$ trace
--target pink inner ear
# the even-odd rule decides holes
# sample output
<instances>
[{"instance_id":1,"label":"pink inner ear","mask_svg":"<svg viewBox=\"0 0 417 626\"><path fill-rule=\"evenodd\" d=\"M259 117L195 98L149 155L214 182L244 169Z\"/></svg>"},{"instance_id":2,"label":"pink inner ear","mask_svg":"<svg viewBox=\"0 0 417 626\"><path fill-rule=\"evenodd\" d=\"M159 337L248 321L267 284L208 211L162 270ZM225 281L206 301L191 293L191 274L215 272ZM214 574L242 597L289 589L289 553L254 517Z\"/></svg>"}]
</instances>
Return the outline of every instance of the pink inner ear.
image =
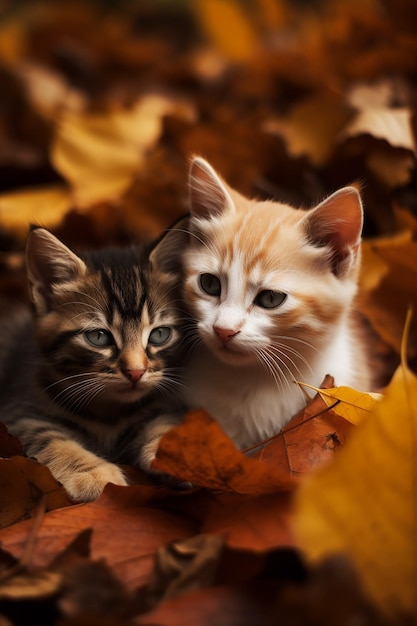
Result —
<instances>
[{"instance_id":1,"label":"pink inner ear","mask_svg":"<svg viewBox=\"0 0 417 626\"><path fill-rule=\"evenodd\" d=\"M231 206L232 202L225 186L214 170L204 159L198 157L192 160L189 176L190 208L193 215L206 219L213 215L218 215L222 213L226 207Z\"/></svg>"},{"instance_id":2,"label":"pink inner ear","mask_svg":"<svg viewBox=\"0 0 417 626\"><path fill-rule=\"evenodd\" d=\"M346 187L333 194L311 211L307 221L307 233L310 240L317 245L323 245L330 244L335 250L340 251L358 246L360 240L363 222L363 212L361 200L358 191L352 187Z\"/></svg>"},{"instance_id":3,"label":"pink inner ear","mask_svg":"<svg viewBox=\"0 0 417 626\"><path fill-rule=\"evenodd\" d=\"M346 187L336 192L310 212L306 220L306 233L309 240L316 246L330 246L334 253L333 257L335 273L340 273L343 268L342 263L348 257L354 257L359 246L363 223L363 212L361 200L358 191L352 187Z\"/></svg>"}]
</instances>

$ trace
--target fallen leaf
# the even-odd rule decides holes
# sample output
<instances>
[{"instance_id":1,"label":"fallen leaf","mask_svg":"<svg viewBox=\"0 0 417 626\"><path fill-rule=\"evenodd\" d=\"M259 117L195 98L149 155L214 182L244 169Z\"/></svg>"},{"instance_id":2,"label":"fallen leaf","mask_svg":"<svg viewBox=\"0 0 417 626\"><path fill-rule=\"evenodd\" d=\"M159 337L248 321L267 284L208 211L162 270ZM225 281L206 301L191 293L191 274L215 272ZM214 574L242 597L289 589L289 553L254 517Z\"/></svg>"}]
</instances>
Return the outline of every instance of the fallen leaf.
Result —
<instances>
[{"instance_id":1,"label":"fallen leaf","mask_svg":"<svg viewBox=\"0 0 417 626\"><path fill-rule=\"evenodd\" d=\"M179 542L174 542L166 546L160 547L155 556L154 568L146 589L146 600L149 608L158 604L162 601L176 596L187 591L211 585L215 577L224 544L222 537L217 535L197 535L186 540Z\"/></svg>"},{"instance_id":2,"label":"fallen leaf","mask_svg":"<svg viewBox=\"0 0 417 626\"><path fill-rule=\"evenodd\" d=\"M29 603L36 603L36 615L31 618L38 623L49 623L48 616L79 616L85 612L106 618L111 617L127 618L133 612L134 602L131 596L105 563L91 561L89 557L89 542L92 532L84 531L77 536L52 562L43 568L29 567L22 563L12 562L1 573L0 597L2 601L2 615L12 618L14 623L26 623Z\"/></svg>"},{"instance_id":3,"label":"fallen leaf","mask_svg":"<svg viewBox=\"0 0 417 626\"><path fill-rule=\"evenodd\" d=\"M209 589L201 589L181 595L162 603L152 611L135 619L135 626L195 626L211 626L215 624L221 626L272 626L279 624L290 624L294 626L332 626L336 624L348 624L356 621L371 626L390 626L384 618L365 596L358 579L347 559L334 557L327 560L314 569L310 569L290 580L286 579L284 571L279 569L278 552L269 555L270 565L252 580L238 584L217 585ZM288 562L286 571L287 575L291 566ZM404 619L404 626L408 623Z\"/></svg>"},{"instance_id":4,"label":"fallen leaf","mask_svg":"<svg viewBox=\"0 0 417 626\"><path fill-rule=\"evenodd\" d=\"M415 582L417 575L417 548L415 526L417 511L417 494L415 488L417 477L416 457L417 441L417 379L406 367L404 349L402 366L397 370L383 400L378 403L374 411L357 429L333 463L319 470L301 485L296 500L295 527L301 546L310 559L316 561L326 555L342 552L349 555L370 598L391 617L403 614L416 614L417 596Z\"/></svg>"},{"instance_id":5,"label":"fallen leaf","mask_svg":"<svg viewBox=\"0 0 417 626\"><path fill-rule=\"evenodd\" d=\"M0 529L28 518L36 507L43 494L47 494L46 510L52 510L57 508L66 507L72 504L61 485L54 479L48 468L35 461L27 459L22 456L16 456L9 459L0 459Z\"/></svg>"},{"instance_id":6,"label":"fallen leaf","mask_svg":"<svg viewBox=\"0 0 417 626\"><path fill-rule=\"evenodd\" d=\"M352 388L343 386L332 388L321 389L300 383L300 385L308 387L316 391L324 401L331 408L334 413L342 417L351 423L357 425L373 411L379 398L374 394L365 393Z\"/></svg>"},{"instance_id":7,"label":"fallen leaf","mask_svg":"<svg viewBox=\"0 0 417 626\"><path fill-rule=\"evenodd\" d=\"M175 512L165 510L161 501L161 493L153 488L140 486L122 487L108 485L100 498L94 502L52 511L45 515L38 533L33 558L33 566L45 567L83 530L94 528L91 543L91 558L94 560L105 559L117 576L131 589L146 582L152 567L155 552L161 545L196 534L196 523L181 511ZM18 558L22 555L31 526L31 521L24 521L1 531L2 547Z\"/></svg>"},{"instance_id":8,"label":"fallen leaf","mask_svg":"<svg viewBox=\"0 0 417 626\"><path fill-rule=\"evenodd\" d=\"M305 408L286 425L278 435L270 440L256 455L260 459L280 467L294 477L300 478L333 458L340 447L344 445L350 434L353 425L331 410L320 396L316 396Z\"/></svg>"},{"instance_id":9,"label":"fallen leaf","mask_svg":"<svg viewBox=\"0 0 417 626\"><path fill-rule=\"evenodd\" d=\"M153 146L161 134L163 117L169 113L175 113L188 119L193 118L193 109L186 102L156 94L149 94L138 100L130 109L115 109L106 113L94 113L76 114L68 112L59 116L57 123L55 136L51 149L51 161L64 178L71 184L78 207L85 207L104 200L116 200L127 190L143 163L148 149Z\"/></svg>"},{"instance_id":10,"label":"fallen leaf","mask_svg":"<svg viewBox=\"0 0 417 626\"><path fill-rule=\"evenodd\" d=\"M12 231L19 235L22 239L26 237L29 229L29 224L34 222L41 225L52 229L58 225L71 207L72 201L70 192L65 186L60 184L43 187L23 190L0 194L0 217L2 224Z\"/></svg>"},{"instance_id":11,"label":"fallen leaf","mask_svg":"<svg viewBox=\"0 0 417 626\"><path fill-rule=\"evenodd\" d=\"M202 410L197 410L186 415L183 423L171 430L163 436L155 459L152 465L153 469L166 473L184 481L188 481L199 486L242 494L260 494L292 489L294 484L290 476L279 468L272 467L244 455L225 434L216 420L210 417L208 413Z\"/></svg>"}]
</instances>

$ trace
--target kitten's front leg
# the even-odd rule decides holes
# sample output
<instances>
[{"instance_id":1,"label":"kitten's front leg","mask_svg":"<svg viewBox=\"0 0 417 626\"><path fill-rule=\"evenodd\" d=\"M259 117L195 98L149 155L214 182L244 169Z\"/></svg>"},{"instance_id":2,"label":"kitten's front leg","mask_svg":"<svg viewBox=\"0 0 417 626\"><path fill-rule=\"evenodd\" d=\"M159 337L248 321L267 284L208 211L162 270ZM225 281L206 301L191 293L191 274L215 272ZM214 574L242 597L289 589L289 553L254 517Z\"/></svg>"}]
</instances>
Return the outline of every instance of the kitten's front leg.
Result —
<instances>
[{"instance_id":1,"label":"kitten's front leg","mask_svg":"<svg viewBox=\"0 0 417 626\"><path fill-rule=\"evenodd\" d=\"M111 463L89 451L74 438L72 433L67 429L57 430L48 422L35 422L26 419L20 421L18 432L14 429L16 435L21 441L26 454L35 458L41 463L48 467L56 480L62 484L70 498L77 501L93 501L100 495L107 483L111 483L124 486L128 484L121 469L116 465Z\"/></svg>"},{"instance_id":2,"label":"kitten's front leg","mask_svg":"<svg viewBox=\"0 0 417 626\"><path fill-rule=\"evenodd\" d=\"M38 461L47 465L53 475L64 487L70 498L79 501L91 501L96 499L102 492L107 483L124 486L128 484L121 469L116 465L97 456L93 453L83 448L78 442L65 440L61 441L56 440L52 442L41 451L36 457Z\"/></svg>"},{"instance_id":3,"label":"kitten's front leg","mask_svg":"<svg viewBox=\"0 0 417 626\"><path fill-rule=\"evenodd\" d=\"M139 466L146 472L157 478L160 482L165 483L171 487L175 487L181 489L186 489L192 487L192 483L180 481L176 478L152 469L152 463L155 458L162 436L182 421L183 414L170 414L168 415L163 415L149 422L141 433L138 440L139 448L138 454Z\"/></svg>"},{"instance_id":4,"label":"kitten's front leg","mask_svg":"<svg viewBox=\"0 0 417 626\"><path fill-rule=\"evenodd\" d=\"M155 459L157 450L160 442L164 434L180 423L182 416L174 415L162 415L146 424L138 439L139 449L138 453L139 465L143 470L149 473L156 473L151 467L153 460Z\"/></svg>"}]
</instances>

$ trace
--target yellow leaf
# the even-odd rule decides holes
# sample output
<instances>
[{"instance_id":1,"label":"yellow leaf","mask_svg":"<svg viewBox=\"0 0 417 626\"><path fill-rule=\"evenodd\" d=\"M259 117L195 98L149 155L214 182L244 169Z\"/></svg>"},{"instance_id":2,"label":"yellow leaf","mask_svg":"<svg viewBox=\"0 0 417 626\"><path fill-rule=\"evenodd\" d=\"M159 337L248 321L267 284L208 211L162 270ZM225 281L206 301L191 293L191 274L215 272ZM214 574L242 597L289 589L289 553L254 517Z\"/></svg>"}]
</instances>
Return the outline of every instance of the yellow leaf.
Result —
<instances>
[{"instance_id":1,"label":"yellow leaf","mask_svg":"<svg viewBox=\"0 0 417 626\"><path fill-rule=\"evenodd\" d=\"M36 223L49 228L52 228L60 223L63 217L71 207L71 195L68 189L62 185L51 185L46 187L32 188L22 191L0 194L0 223L21 236L27 236L28 226L31 222Z\"/></svg>"},{"instance_id":2,"label":"yellow leaf","mask_svg":"<svg viewBox=\"0 0 417 626\"><path fill-rule=\"evenodd\" d=\"M417 379L408 369L404 361L405 348L403 348L403 364L396 372L383 400L377 404L375 410L352 434L351 438L332 463L304 481L297 495L295 523L300 544L309 558L316 561L328 554L343 552L351 558L370 598L389 615L412 614L417 616L417 534L416 530L417 502Z\"/></svg>"},{"instance_id":3,"label":"yellow leaf","mask_svg":"<svg viewBox=\"0 0 417 626\"><path fill-rule=\"evenodd\" d=\"M195 10L204 30L207 32L217 50L228 58L239 61L246 60L252 57L258 46L256 34L253 29L251 21L248 16L244 14L241 4L232 0L198 0L195 5Z\"/></svg>"},{"instance_id":4,"label":"yellow leaf","mask_svg":"<svg viewBox=\"0 0 417 626\"><path fill-rule=\"evenodd\" d=\"M379 398L377 394L370 394L348 387L344 386L326 389L319 389L303 383L298 384L310 388L316 391L327 405L332 408L333 412L342 417L351 423L357 425L374 410Z\"/></svg>"},{"instance_id":5,"label":"yellow leaf","mask_svg":"<svg viewBox=\"0 0 417 626\"><path fill-rule=\"evenodd\" d=\"M97 202L117 199L125 192L143 163L148 149L154 145L161 133L163 117L170 113L178 113L189 120L193 115L193 109L185 103L162 96L150 94L139 100L130 110L120 109L100 114L80 114L67 112L58 119L56 134L53 144L51 158L55 168L72 184L77 206L88 206Z\"/></svg>"}]
</instances>

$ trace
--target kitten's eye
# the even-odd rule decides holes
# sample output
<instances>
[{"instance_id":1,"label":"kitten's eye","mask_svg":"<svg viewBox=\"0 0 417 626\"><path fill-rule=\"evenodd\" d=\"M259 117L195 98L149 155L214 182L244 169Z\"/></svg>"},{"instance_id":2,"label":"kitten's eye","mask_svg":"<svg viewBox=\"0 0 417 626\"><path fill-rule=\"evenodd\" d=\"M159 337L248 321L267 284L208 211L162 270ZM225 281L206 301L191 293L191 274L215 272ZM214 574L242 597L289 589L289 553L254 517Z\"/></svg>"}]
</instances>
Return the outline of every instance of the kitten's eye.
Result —
<instances>
[{"instance_id":1,"label":"kitten's eye","mask_svg":"<svg viewBox=\"0 0 417 626\"><path fill-rule=\"evenodd\" d=\"M164 345L170 338L172 333L171 328L167 327L159 327L152 330L149 336L148 341L151 345L157 346Z\"/></svg>"},{"instance_id":2,"label":"kitten's eye","mask_svg":"<svg viewBox=\"0 0 417 626\"><path fill-rule=\"evenodd\" d=\"M221 292L221 284L219 278L214 275L208 273L204 273L200 275L199 280L200 286L203 291L209 295L214 296L219 296Z\"/></svg>"},{"instance_id":3,"label":"kitten's eye","mask_svg":"<svg viewBox=\"0 0 417 626\"><path fill-rule=\"evenodd\" d=\"M97 347L106 347L115 344L112 334L106 330L98 329L96 330L91 330L84 333L88 341L93 345Z\"/></svg>"},{"instance_id":4,"label":"kitten's eye","mask_svg":"<svg viewBox=\"0 0 417 626\"><path fill-rule=\"evenodd\" d=\"M273 309L278 307L287 299L287 294L281 292L277 292L270 290L264 290L259 293L255 299L255 304L263 308L268 309Z\"/></svg>"}]
</instances>

